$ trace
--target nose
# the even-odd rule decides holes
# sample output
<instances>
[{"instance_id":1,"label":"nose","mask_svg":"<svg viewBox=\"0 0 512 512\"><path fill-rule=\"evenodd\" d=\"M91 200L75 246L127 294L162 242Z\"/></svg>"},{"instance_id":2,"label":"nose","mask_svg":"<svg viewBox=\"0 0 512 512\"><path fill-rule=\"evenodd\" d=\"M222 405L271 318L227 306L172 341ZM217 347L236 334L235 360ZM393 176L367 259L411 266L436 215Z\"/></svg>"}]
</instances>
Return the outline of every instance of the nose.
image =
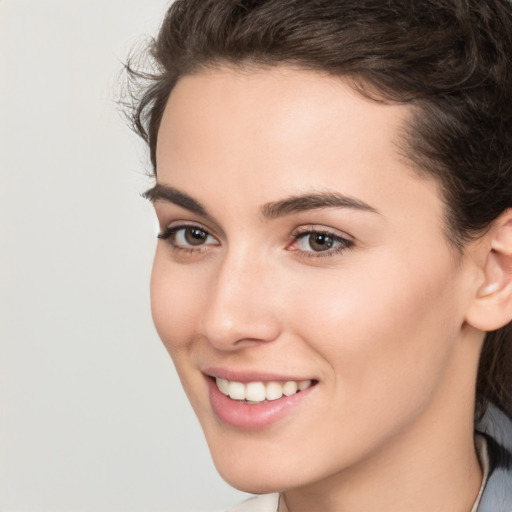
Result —
<instances>
[{"instance_id":1,"label":"nose","mask_svg":"<svg viewBox=\"0 0 512 512\"><path fill-rule=\"evenodd\" d=\"M246 254L226 255L226 257L211 280L206 299L206 305L203 323L203 332L208 341L217 349L226 351L239 349L250 345L274 341L280 336L281 328L277 313L276 302L278 298L275 292L276 284L269 267L263 259L250 257Z\"/></svg>"}]
</instances>

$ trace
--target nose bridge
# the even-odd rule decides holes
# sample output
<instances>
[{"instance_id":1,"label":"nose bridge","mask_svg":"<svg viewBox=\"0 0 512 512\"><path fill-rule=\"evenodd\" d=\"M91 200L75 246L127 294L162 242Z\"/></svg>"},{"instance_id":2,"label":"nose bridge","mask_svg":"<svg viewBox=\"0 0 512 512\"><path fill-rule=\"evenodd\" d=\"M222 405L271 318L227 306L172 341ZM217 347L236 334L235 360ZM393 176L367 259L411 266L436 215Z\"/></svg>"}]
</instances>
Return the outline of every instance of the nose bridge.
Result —
<instances>
[{"instance_id":1,"label":"nose bridge","mask_svg":"<svg viewBox=\"0 0 512 512\"><path fill-rule=\"evenodd\" d=\"M227 251L211 284L208 294L206 310L204 320L204 333L211 343L217 347L225 350L233 348L244 342L262 342L274 340L279 334L279 322L272 305L273 295L270 287L272 280L270 276L270 267L264 262L264 255L256 253L249 248L240 247L235 250Z\"/></svg>"}]
</instances>

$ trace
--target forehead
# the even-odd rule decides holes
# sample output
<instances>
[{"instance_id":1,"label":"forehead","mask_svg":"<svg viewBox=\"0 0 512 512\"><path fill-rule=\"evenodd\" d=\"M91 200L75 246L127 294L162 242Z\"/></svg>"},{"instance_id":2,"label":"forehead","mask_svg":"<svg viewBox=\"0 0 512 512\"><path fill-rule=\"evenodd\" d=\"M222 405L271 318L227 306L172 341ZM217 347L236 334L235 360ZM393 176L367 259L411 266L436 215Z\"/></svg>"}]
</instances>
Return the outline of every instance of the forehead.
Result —
<instances>
[{"instance_id":1,"label":"forehead","mask_svg":"<svg viewBox=\"0 0 512 512\"><path fill-rule=\"evenodd\" d=\"M360 95L346 80L311 71L284 67L238 70L226 67L202 72L182 78L171 93L161 123L157 146L157 166L158 180L194 194L205 204L214 197L217 190L225 202L236 204L237 196L240 202L260 204L304 191L330 189L358 198L381 211L380 203L394 204L396 208L413 208L418 201L433 201L438 204L431 214L440 214L438 187L419 176L412 163L402 155L403 133L411 112L410 106L378 102Z\"/></svg>"},{"instance_id":2,"label":"forehead","mask_svg":"<svg viewBox=\"0 0 512 512\"><path fill-rule=\"evenodd\" d=\"M296 135L306 136L313 141L313 133L324 137L355 138L363 132L367 141L372 144L378 142L378 147L391 142L400 143L400 129L412 111L410 106L375 101L356 92L350 81L315 71L278 66L269 68L241 68L224 67L217 69L208 69L180 79L172 91L165 110L159 134L157 149L162 150L162 138L171 135L175 137L185 130L192 129L196 135L221 136L218 128L225 130L235 126L241 137L249 136L256 142L270 142L290 144ZM214 125L217 130L210 131Z\"/></svg>"}]
</instances>

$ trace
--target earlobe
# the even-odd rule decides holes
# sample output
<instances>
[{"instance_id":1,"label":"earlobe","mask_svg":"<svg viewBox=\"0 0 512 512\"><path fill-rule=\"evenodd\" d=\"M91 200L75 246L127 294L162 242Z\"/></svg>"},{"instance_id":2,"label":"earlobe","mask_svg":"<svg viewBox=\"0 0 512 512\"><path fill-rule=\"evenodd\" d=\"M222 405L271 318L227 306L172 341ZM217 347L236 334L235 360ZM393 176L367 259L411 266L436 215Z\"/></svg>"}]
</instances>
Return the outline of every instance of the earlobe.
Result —
<instances>
[{"instance_id":1,"label":"earlobe","mask_svg":"<svg viewBox=\"0 0 512 512\"><path fill-rule=\"evenodd\" d=\"M507 210L495 220L490 229L483 237L482 244L485 254L482 259L481 274L482 278L479 284L466 316L466 321L471 325L479 330L489 332L500 328L512 321L512 209Z\"/></svg>"}]
</instances>

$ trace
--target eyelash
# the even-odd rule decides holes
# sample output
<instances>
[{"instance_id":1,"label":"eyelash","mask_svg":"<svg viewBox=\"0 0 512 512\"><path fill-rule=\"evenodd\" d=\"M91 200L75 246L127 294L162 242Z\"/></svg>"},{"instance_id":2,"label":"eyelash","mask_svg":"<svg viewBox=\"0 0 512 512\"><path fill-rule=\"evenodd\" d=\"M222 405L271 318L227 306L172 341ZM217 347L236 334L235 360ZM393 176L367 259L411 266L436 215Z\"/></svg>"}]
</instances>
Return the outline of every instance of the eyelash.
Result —
<instances>
[{"instance_id":1,"label":"eyelash","mask_svg":"<svg viewBox=\"0 0 512 512\"><path fill-rule=\"evenodd\" d=\"M193 224L185 224L183 225L173 226L165 229L157 235L158 239L169 241L168 242L174 251L183 251L189 253L197 253L203 251L207 244L200 246L195 247L189 246L190 247L179 245L176 241L176 235L179 231L189 229L196 229L201 231L205 233L206 239L208 236L212 236L208 230L203 227L199 225Z\"/></svg>"},{"instance_id":2,"label":"eyelash","mask_svg":"<svg viewBox=\"0 0 512 512\"><path fill-rule=\"evenodd\" d=\"M354 246L354 242L327 230L321 230L309 228L303 229L292 234L293 239L292 243L287 246L287 250L300 253L301 256L309 258L330 257L340 254L345 251L350 249ZM206 239L210 236L213 236L207 229L199 225L193 224L186 224L166 228L157 235L158 239L169 241L168 242L174 251L184 251L188 253L197 253L203 251L209 244L200 245L196 247L190 246L183 246L176 243L176 236L179 231L194 228L204 232ZM308 251L297 249L288 249L300 241L311 235L322 235L331 239L335 243L339 243L339 246L323 251Z\"/></svg>"},{"instance_id":3,"label":"eyelash","mask_svg":"<svg viewBox=\"0 0 512 512\"><path fill-rule=\"evenodd\" d=\"M350 249L354 246L354 242L330 231L318 229L306 228L308 229L302 229L296 232L292 235L294 239L291 245L295 244L311 235L323 235L333 240L333 243L337 243L341 244L337 247L323 251L307 251L296 249L293 250L300 252L301 256L310 258L329 257L335 256L345 251Z\"/></svg>"}]
</instances>

